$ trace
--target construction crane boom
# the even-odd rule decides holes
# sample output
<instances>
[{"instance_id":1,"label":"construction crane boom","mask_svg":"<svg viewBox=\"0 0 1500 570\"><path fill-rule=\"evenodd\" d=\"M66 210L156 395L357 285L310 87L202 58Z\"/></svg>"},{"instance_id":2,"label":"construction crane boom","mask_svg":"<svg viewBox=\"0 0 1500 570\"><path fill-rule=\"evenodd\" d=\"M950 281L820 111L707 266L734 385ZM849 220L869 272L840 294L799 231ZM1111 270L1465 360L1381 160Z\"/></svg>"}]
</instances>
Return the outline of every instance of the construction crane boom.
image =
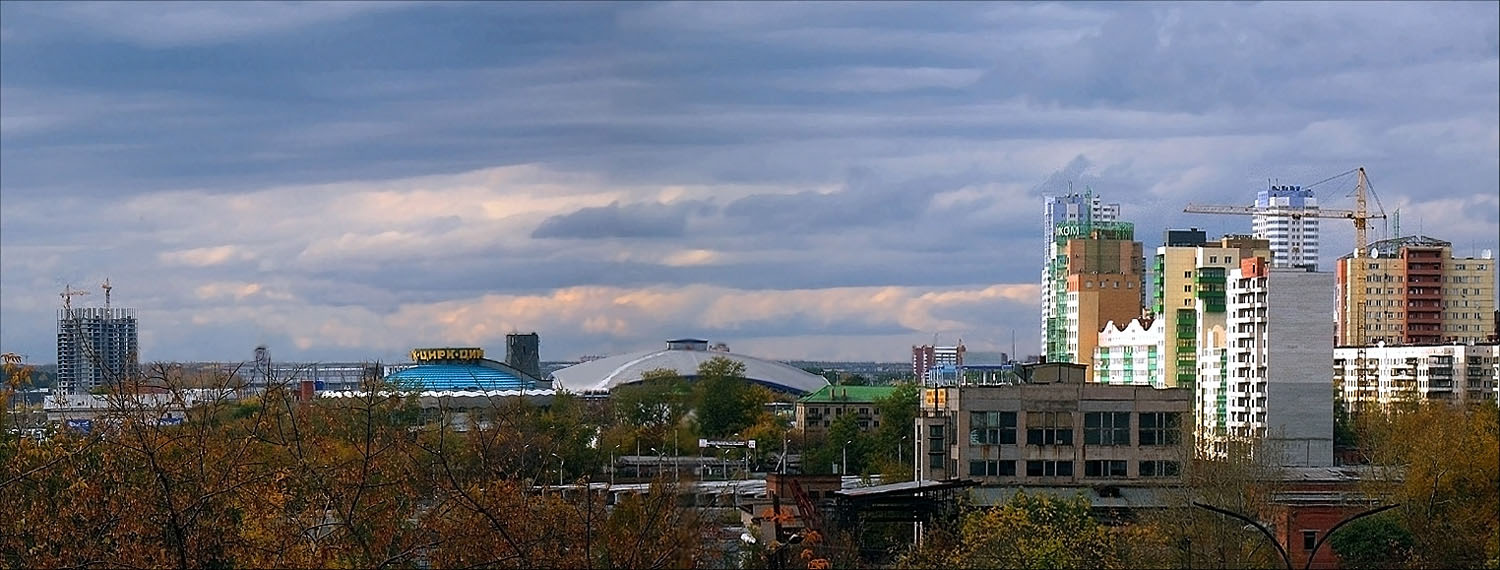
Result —
<instances>
[{"instance_id":1,"label":"construction crane boom","mask_svg":"<svg viewBox=\"0 0 1500 570\"><path fill-rule=\"evenodd\" d=\"M1274 217L1289 217L1295 219L1310 217L1321 218L1349 219L1354 221L1356 233L1355 238L1355 251L1363 251L1368 242L1366 238L1366 228L1368 220L1386 218L1386 214L1368 212L1366 208L1366 191L1368 184L1364 168L1355 169L1358 174L1356 190L1356 210L1320 209L1315 211L1282 209L1277 207L1257 208L1253 206L1188 204L1183 211L1187 213L1215 214L1224 215L1262 215Z\"/></svg>"},{"instance_id":2,"label":"construction crane boom","mask_svg":"<svg viewBox=\"0 0 1500 570\"><path fill-rule=\"evenodd\" d=\"M1308 217L1315 218L1328 218L1351 219L1359 217L1359 213L1352 210L1324 209L1313 211L1280 211L1276 208L1268 208L1261 210L1251 206L1211 205L1190 204L1183 209L1185 213L1219 214L1226 215L1260 215L1290 217L1295 219ZM1385 214L1366 214L1366 218L1385 218Z\"/></svg>"},{"instance_id":3,"label":"construction crane boom","mask_svg":"<svg viewBox=\"0 0 1500 570\"><path fill-rule=\"evenodd\" d=\"M1321 209L1314 211L1284 209L1276 207L1259 209L1255 207L1226 205L1205 205L1189 204L1183 211L1187 213L1195 213L1229 215L1261 215L1275 217L1289 217L1295 219L1309 217L1347 219L1352 220L1355 231L1353 256L1357 258L1363 255L1368 244L1366 231L1369 220L1387 218L1384 212L1372 213L1367 210L1367 192L1370 188L1364 167L1359 167L1353 170L1319 182L1315 185L1352 173L1358 173L1355 190L1356 208L1352 210ZM1352 263L1350 281L1356 285L1348 285L1349 299L1340 299L1342 312L1346 315L1344 329L1340 331L1339 344L1363 346L1366 342L1366 332L1363 317L1366 306L1363 287L1365 263ZM1354 326L1354 330L1350 331L1350 320Z\"/></svg>"}]
</instances>

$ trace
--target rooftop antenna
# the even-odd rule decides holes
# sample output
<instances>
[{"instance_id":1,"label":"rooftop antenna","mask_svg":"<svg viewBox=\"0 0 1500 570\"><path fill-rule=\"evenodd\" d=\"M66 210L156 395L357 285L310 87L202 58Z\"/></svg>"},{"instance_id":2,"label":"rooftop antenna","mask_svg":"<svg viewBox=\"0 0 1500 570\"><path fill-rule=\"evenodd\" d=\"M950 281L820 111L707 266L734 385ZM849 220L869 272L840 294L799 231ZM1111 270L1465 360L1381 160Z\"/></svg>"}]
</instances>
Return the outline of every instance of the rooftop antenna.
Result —
<instances>
[{"instance_id":1,"label":"rooftop antenna","mask_svg":"<svg viewBox=\"0 0 1500 570\"><path fill-rule=\"evenodd\" d=\"M104 291L105 295L105 307L107 310L110 308L111 292L112 287L110 281L107 276L101 286Z\"/></svg>"}]
</instances>

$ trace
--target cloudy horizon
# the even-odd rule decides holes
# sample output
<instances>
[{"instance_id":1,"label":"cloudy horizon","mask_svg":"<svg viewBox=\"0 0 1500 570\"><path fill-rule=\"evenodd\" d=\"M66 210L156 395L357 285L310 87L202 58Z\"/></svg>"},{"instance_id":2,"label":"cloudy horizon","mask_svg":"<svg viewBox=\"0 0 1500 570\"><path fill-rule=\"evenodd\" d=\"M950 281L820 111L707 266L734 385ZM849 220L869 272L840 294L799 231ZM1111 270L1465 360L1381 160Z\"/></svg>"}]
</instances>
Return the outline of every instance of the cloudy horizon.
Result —
<instances>
[{"instance_id":1,"label":"cloudy horizon","mask_svg":"<svg viewBox=\"0 0 1500 570\"><path fill-rule=\"evenodd\" d=\"M92 291L74 305L102 306L101 281L111 279L114 306L139 310L143 361L243 361L262 343L281 361L400 360L416 346L478 346L499 352L509 331L538 332L545 361L649 349L677 336L727 342L735 352L777 359L906 361L912 344L963 342L973 350L1038 353L1042 194L1088 189L1121 207L1149 251L1167 227L1248 234L1250 218L1183 214L1187 202L1248 205L1269 182L1306 185L1363 165L1385 212L1400 211L1401 232L1449 240L1460 257L1500 248L1500 4L1493 3L346 3L2 3L0 9L0 348L41 364L55 360L55 316L64 286ZM1323 219L1323 271L1354 242L1350 223ZM1353 208L1351 176L1315 188L1324 208ZM1388 237L1376 221L1370 239Z\"/></svg>"}]
</instances>

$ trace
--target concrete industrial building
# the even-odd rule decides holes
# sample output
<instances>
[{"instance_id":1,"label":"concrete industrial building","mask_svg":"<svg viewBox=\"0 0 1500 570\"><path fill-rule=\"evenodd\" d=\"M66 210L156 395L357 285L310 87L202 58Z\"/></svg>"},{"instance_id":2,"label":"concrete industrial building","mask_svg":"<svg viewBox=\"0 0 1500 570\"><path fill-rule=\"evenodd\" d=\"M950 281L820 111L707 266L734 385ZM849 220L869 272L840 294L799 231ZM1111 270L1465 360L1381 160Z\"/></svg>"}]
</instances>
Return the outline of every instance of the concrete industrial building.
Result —
<instances>
[{"instance_id":1,"label":"concrete industrial building","mask_svg":"<svg viewBox=\"0 0 1500 570\"><path fill-rule=\"evenodd\" d=\"M922 405L916 425L919 479L965 478L989 485L1060 486L1099 485L1158 485L1178 480L1184 464L1192 456L1191 435L1187 428L1192 414L1192 395L1188 390L1151 388L1146 386L1116 386L1085 382L1084 365L1050 363L1034 365L1026 383L1011 385L967 385L924 389Z\"/></svg>"},{"instance_id":2,"label":"concrete industrial building","mask_svg":"<svg viewBox=\"0 0 1500 570\"><path fill-rule=\"evenodd\" d=\"M1088 189L1085 193L1071 193L1059 196L1043 195L1043 266L1041 274L1041 315L1042 339L1041 354L1049 354L1047 332L1052 329L1051 319L1062 316L1053 314L1056 306L1052 299L1065 274L1058 272L1054 262L1062 252L1057 239L1056 229L1060 224L1090 225L1101 222L1113 222L1118 220L1121 206L1117 203L1105 203Z\"/></svg>"},{"instance_id":3,"label":"concrete industrial building","mask_svg":"<svg viewBox=\"0 0 1500 570\"><path fill-rule=\"evenodd\" d=\"M1467 403L1496 399L1500 380L1500 344L1492 343L1407 346L1382 344L1362 347L1339 347L1334 350L1334 383L1337 396L1357 411L1428 400Z\"/></svg>"},{"instance_id":4,"label":"concrete industrial building","mask_svg":"<svg viewBox=\"0 0 1500 570\"><path fill-rule=\"evenodd\" d=\"M1340 257L1337 266L1337 335L1340 346L1370 346L1378 343L1416 345L1458 342L1469 343L1488 341L1496 332L1492 321L1495 309L1495 264L1488 249L1476 258L1454 258L1451 243L1425 236L1408 236L1375 242L1364 251ZM1359 269L1363 271L1364 281L1356 281ZM1363 307L1353 306L1361 296Z\"/></svg>"},{"instance_id":5,"label":"concrete industrial building","mask_svg":"<svg viewBox=\"0 0 1500 570\"><path fill-rule=\"evenodd\" d=\"M1270 259L1272 267L1306 267L1316 269L1319 262L1319 251L1318 218L1314 217L1319 209L1312 190L1296 186L1274 185L1258 192L1255 207L1257 212L1253 218L1253 237L1269 240L1272 255Z\"/></svg>"},{"instance_id":6,"label":"concrete industrial building","mask_svg":"<svg viewBox=\"0 0 1500 570\"><path fill-rule=\"evenodd\" d=\"M1281 465L1315 467L1332 465L1333 404L1332 399L1333 341L1330 318L1333 275L1302 268L1270 268L1262 258L1245 259L1229 276L1226 299L1227 321L1225 348L1200 351L1200 371L1196 397L1199 441L1206 451L1219 452L1231 437L1264 441L1282 456Z\"/></svg>"},{"instance_id":7,"label":"concrete industrial building","mask_svg":"<svg viewBox=\"0 0 1500 570\"><path fill-rule=\"evenodd\" d=\"M68 308L57 311L57 391L63 394L78 395L88 394L94 389L114 384L139 375L138 323L134 309L110 308Z\"/></svg>"}]
</instances>

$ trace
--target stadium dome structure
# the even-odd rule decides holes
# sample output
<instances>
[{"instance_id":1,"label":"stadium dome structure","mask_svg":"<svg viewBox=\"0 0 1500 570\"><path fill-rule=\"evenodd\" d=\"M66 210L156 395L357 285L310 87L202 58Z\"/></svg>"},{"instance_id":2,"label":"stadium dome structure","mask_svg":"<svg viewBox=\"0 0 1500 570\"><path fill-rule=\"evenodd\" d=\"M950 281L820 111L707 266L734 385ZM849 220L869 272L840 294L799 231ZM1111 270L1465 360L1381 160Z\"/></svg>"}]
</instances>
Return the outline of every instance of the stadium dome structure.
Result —
<instances>
[{"instance_id":1,"label":"stadium dome structure","mask_svg":"<svg viewBox=\"0 0 1500 570\"><path fill-rule=\"evenodd\" d=\"M680 376L690 381L696 379L699 365L716 357L724 357L744 365L746 379L776 391L800 395L813 392L829 384L825 378L783 363L730 352L726 346L719 344L710 349L708 341L700 339L669 339L665 349L627 353L584 362L554 371L550 376L553 387L577 393L609 391L619 386L640 381L643 372L659 369L673 370Z\"/></svg>"}]
</instances>

